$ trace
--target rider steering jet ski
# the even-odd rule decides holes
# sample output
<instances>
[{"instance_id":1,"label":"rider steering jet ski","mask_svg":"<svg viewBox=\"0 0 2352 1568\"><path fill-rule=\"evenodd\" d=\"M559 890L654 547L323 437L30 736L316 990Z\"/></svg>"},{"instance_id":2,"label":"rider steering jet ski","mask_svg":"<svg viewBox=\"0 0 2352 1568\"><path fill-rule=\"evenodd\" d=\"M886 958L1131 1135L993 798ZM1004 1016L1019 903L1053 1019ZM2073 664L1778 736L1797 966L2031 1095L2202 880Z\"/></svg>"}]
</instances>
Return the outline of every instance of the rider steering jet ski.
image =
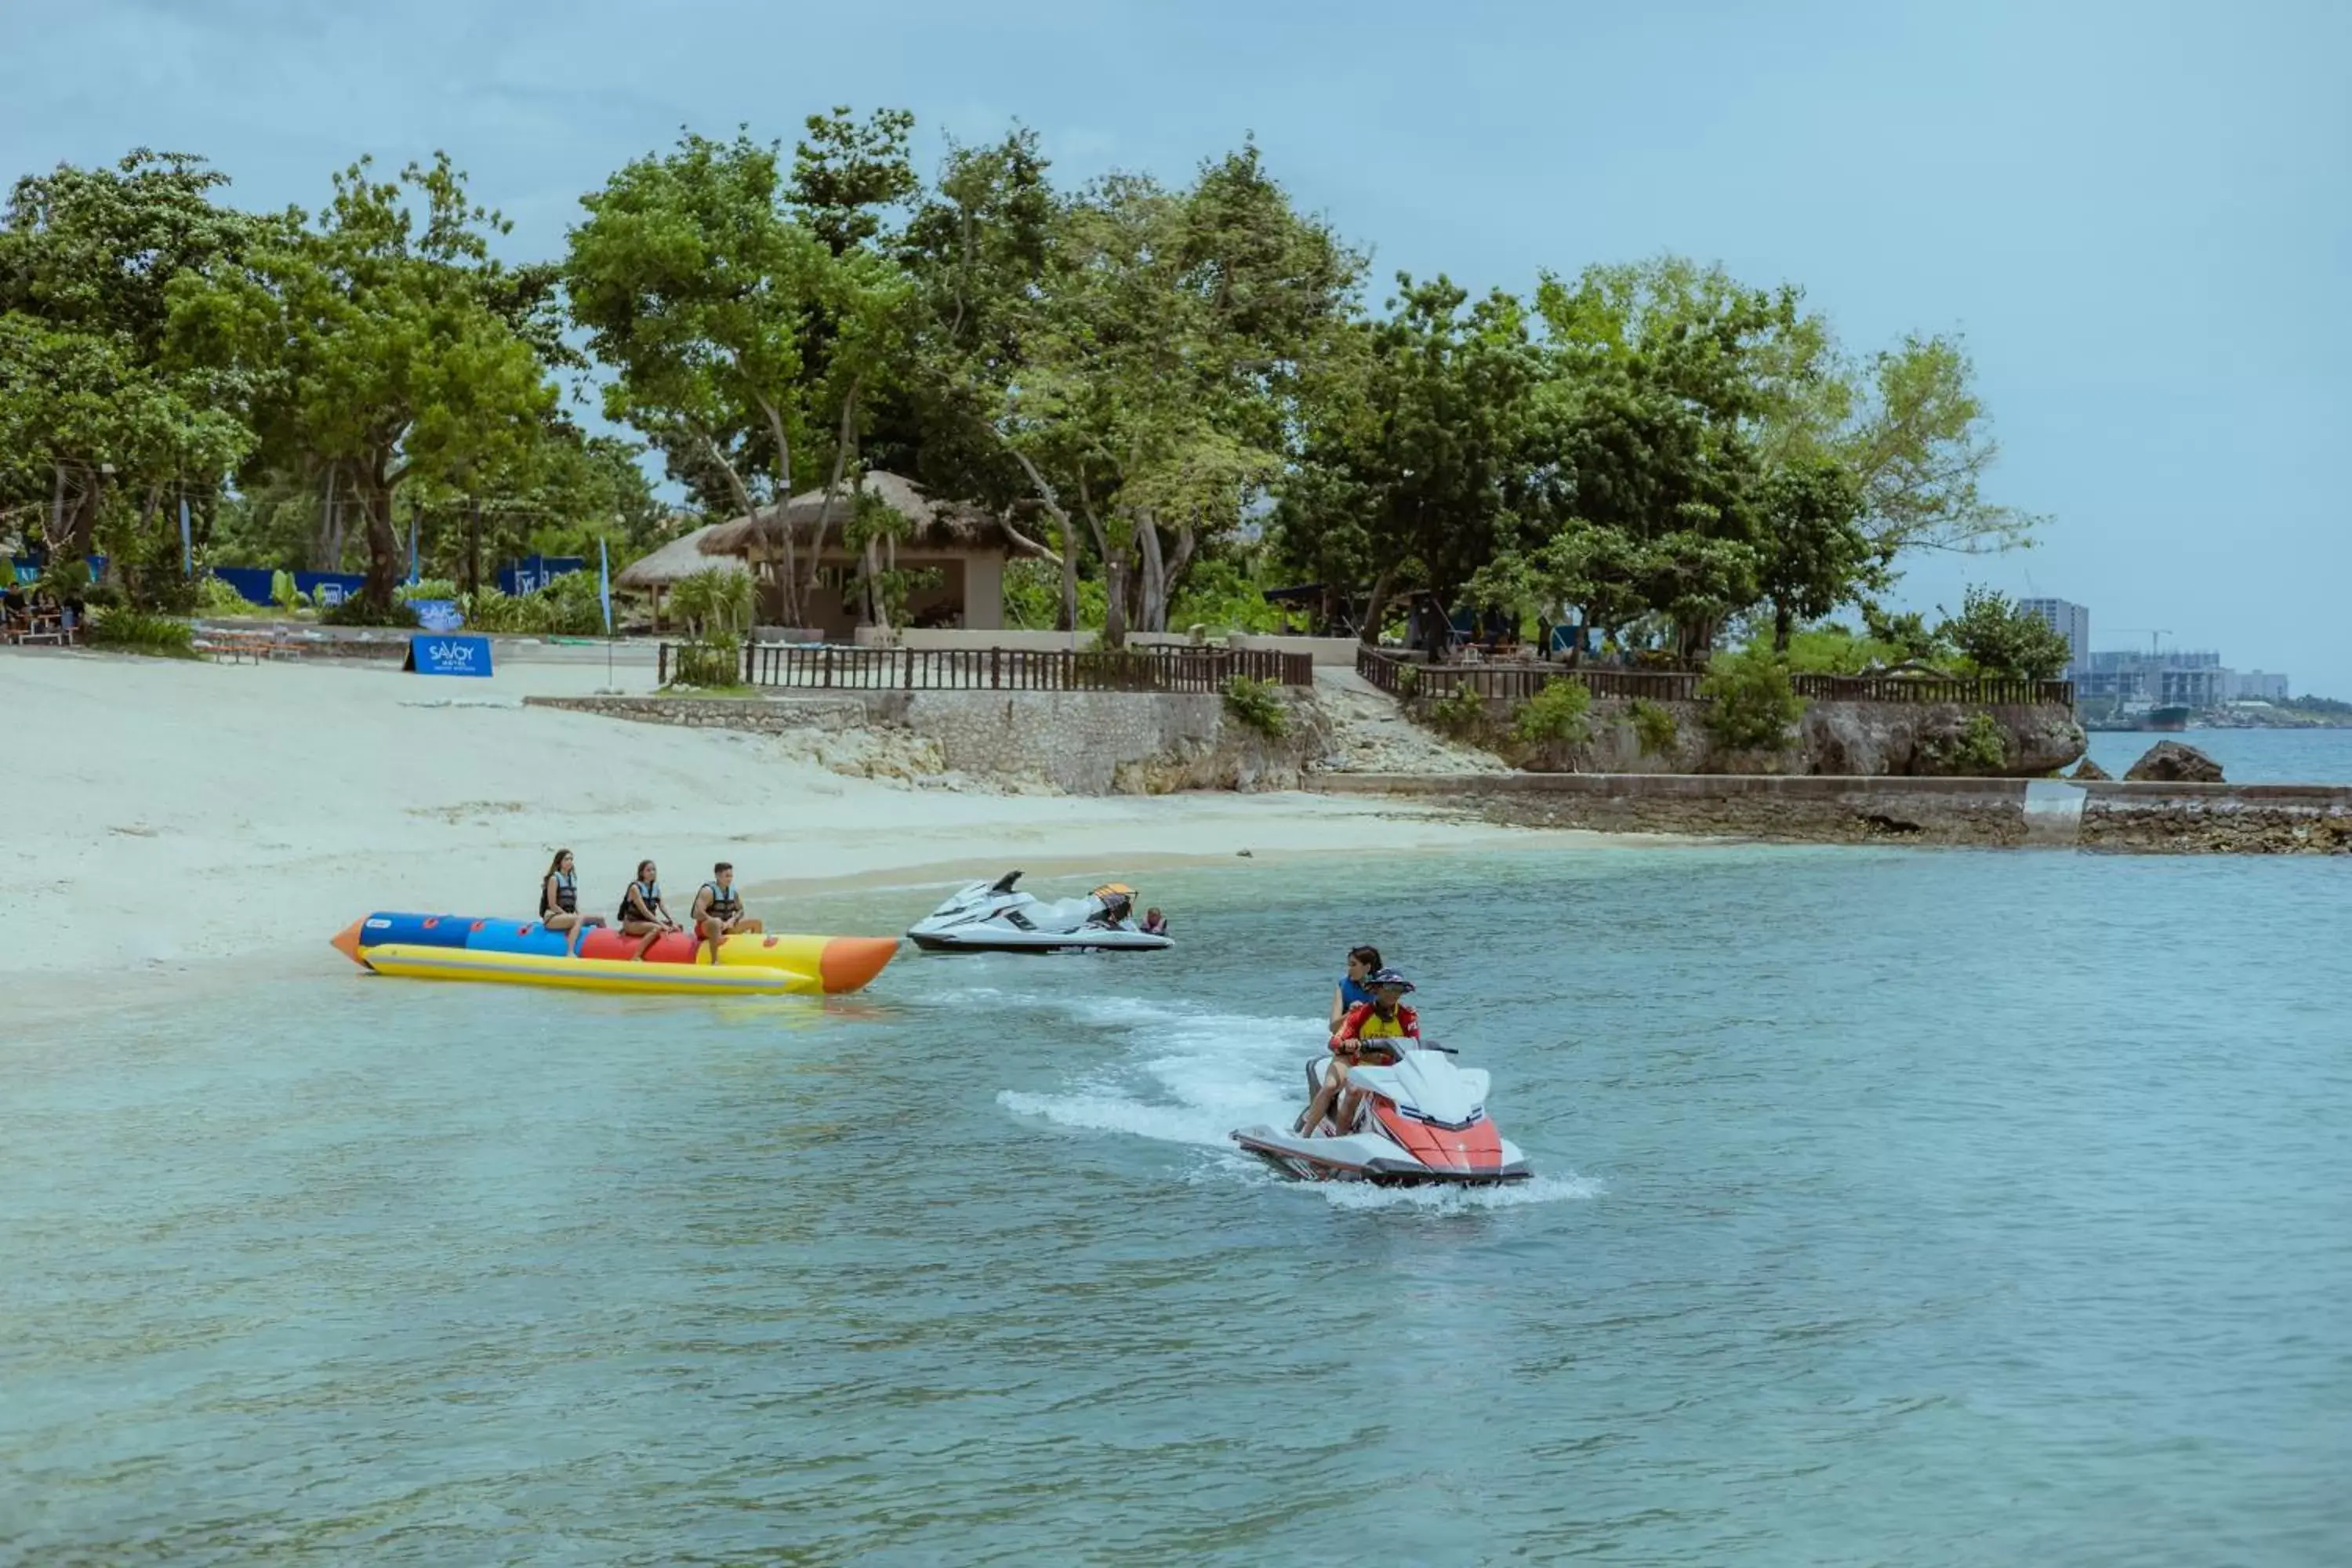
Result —
<instances>
[{"instance_id":1,"label":"rider steering jet ski","mask_svg":"<svg viewBox=\"0 0 2352 1568\"><path fill-rule=\"evenodd\" d=\"M1307 1063L1307 1110L1290 1131L1262 1125L1234 1131L1234 1142L1288 1173L1309 1179L1363 1180L1377 1185L1495 1184L1526 1180L1531 1174L1519 1147L1502 1138L1484 1109L1490 1078L1485 1070L1456 1068L1452 1049L1422 1042L1412 1013L1398 1005L1412 984L1393 970L1382 969L1367 982L1380 1000L1354 1007L1329 1045L1331 1056ZM1351 1057L1357 1065L1338 1070Z\"/></svg>"},{"instance_id":2,"label":"rider steering jet ski","mask_svg":"<svg viewBox=\"0 0 2352 1568\"><path fill-rule=\"evenodd\" d=\"M1083 898L1046 901L1013 889L1022 873L1016 869L992 882L974 882L963 888L906 933L924 951L1055 952L1082 951L1151 951L1173 946L1171 937L1141 931L1133 921L1134 891L1121 883L1105 884Z\"/></svg>"}]
</instances>

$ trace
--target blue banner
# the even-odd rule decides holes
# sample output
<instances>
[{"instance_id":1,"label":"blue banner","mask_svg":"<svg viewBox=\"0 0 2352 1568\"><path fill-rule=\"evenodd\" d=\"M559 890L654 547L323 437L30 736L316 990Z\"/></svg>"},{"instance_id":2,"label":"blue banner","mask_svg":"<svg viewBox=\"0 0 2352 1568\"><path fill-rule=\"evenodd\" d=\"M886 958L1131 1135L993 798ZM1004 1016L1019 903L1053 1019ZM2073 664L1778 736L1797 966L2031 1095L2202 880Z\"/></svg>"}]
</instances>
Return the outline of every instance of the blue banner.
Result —
<instances>
[{"instance_id":1,"label":"blue banner","mask_svg":"<svg viewBox=\"0 0 2352 1568\"><path fill-rule=\"evenodd\" d=\"M499 591L511 596L531 594L547 586L559 577L584 570L584 559L577 557L547 557L534 555L502 564L498 573Z\"/></svg>"},{"instance_id":2,"label":"blue banner","mask_svg":"<svg viewBox=\"0 0 2352 1568\"><path fill-rule=\"evenodd\" d=\"M423 634L411 637L409 652L403 669L423 675L487 678L492 675L490 641L487 637Z\"/></svg>"},{"instance_id":3,"label":"blue banner","mask_svg":"<svg viewBox=\"0 0 2352 1568\"><path fill-rule=\"evenodd\" d=\"M358 595L365 581L363 574L322 573L304 571L292 574L295 587L300 592L314 595L321 607L331 607ZM272 569L246 567L215 566L210 574L226 583L251 604L266 607L271 605Z\"/></svg>"},{"instance_id":4,"label":"blue banner","mask_svg":"<svg viewBox=\"0 0 2352 1568\"><path fill-rule=\"evenodd\" d=\"M412 599L407 601L410 609L416 614L419 626L425 630L434 632L455 632L464 626L462 616L455 601L436 599Z\"/></svg>"}]
</instances>

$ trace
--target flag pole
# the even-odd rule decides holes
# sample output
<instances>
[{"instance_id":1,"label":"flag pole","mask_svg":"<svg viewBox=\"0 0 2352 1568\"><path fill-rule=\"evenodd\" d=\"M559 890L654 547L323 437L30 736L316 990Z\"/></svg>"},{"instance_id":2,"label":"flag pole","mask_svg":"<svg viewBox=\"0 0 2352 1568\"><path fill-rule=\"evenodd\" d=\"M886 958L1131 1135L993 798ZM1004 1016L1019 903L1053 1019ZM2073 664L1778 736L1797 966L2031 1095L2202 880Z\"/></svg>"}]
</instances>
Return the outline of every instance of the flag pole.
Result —
<instances>
[{"instance_id":1,"label":"flag pole","mask_svg":"<svg viewBox=\"0 0 2352 1568\"><path fill-rule=\"evenodd\" d=\"M600 569L600 601L602 605L607 647L607 690L613 690L614 627L612 613L608 554L605 538L599 536Z\"/></svg>"}]
</instances>

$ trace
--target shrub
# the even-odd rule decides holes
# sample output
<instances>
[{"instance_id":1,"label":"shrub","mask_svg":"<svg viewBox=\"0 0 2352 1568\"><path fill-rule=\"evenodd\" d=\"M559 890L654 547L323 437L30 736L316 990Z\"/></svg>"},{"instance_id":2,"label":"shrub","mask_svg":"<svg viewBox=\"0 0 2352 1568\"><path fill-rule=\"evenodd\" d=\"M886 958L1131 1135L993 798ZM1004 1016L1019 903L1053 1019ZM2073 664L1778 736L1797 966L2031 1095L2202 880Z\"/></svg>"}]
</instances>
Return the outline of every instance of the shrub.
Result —
<instances>
[{"instance_id":1,"label":"shrub","mask_svg":"<svg viewBox=\"0 0 2352 1568\"><path fill-rule=\"evenodd\" d=\"M446 601L456 600L458 596L458 591L453 580L430 578L412 584L396 586L394 595L395 600L403 603L419 599Z\"/></svg>"},{"instance_id":2,"label":"shrub","mask_svg":"<svg viewBox=\"0 0 2352 1568\"><path fill-rule=\"evenodd\" d=\"M281 610L289 612L305 605L309 602L297 587L292 574L281 569L272 573L270 595L272 604Z\"/></svg>"},{"instance_id":3,"label":"shrub","mask_svg":"<svg viewBox=\"0 0 2352 1568\"><path fill-rule=\"evenodd\" d=\"M1482 735L1486 726L1486 703L1475 689L1466 683L1459 683L1446 695L1432 701L1425 711L1428 721L1443 732L1457 738L1467 739Z\"/></svg>"},{"instance_id":4,"label":"shrub","mask_svg":"<svg viewBox=\"0 0 2352 1568\"><path fill-rule=\"evenodd\" d=\"M1664 756L1671 754L1679 741L1678 724L1673 711L1661 703L1646 699L1635 699L1629 704L1628 716L1643 753Z\"/></svg>"},{"instance_id":5,"label":"shrub","mask_svg":"<svg viewBox=\"0 0 2352 1568\"><path fill-rule=\"evenodd\" d=\"M145 655L194 659L193 624L181 618L127 607L109 607L93 612L89 622L89 640L91 646Z\"/></svg>"},{"instance_id":6,"label":"shrub","mask_svg":"<svg viewBox=\"0 0 2352 1568\"><path fill-rule=\"evenodd\" d=\"M1790 728L1802 714L1804 702L1794 694L1787 668L1767 647L1756 647L1737 654L1718 654L1710 663L1698 689L1699 698L1708 705L1704 722L1715 742L1727 750L1778 750L1786 744Z\"/></svg>"},{"instance_id":7,"label":"shrub","mask_svg":"<svg viewBox=\"0 0 2352 1568\"><path fill-rule=\"evenodd\" d=\"M2000 776L2008 766L2008 746L2004 733L1990 713L1980 710L1971 712L1958 737L1927 742L1921 749L1934 772L1951 775L1975 777Z\"/></svg>"},{"instance_id":8,"label":"shrub","mask_svg":"<svg viewBox=\"0 0 2352 1568\"><path fill-rule=\"evenodd\" d=\"M548 631L556 635L588 637L604 633L604 616L597 575L582 570L558 577L533 595L546 604ZM749 619L750 581L747 575L733 574L743 585L741 595L746 623Z\"/></svg>"},{"instance_id":9,"label":"shrub","mask_svg":"<svg viewBox=\"0 0 2352 1568\"><path fill-rule=\"evenodd\" d=\"M2052 679L2063 670L2072 657L2067 639L2038 616L2016 607L2006 596L1990 588L1972 586L1966 590L1961 615L1948 619L1938 630L1979 674L1996 679Z\"/></svg>"},{"instance_id":10,"label":"shrub","mask_svg":"<svg viewBox=\"0 0 2352 1568\"><path fill-rule=\"evenodd\" d=\"M208 575L199 584L195 605L196 613L209 616L250 616L258 608L226 581L218 577Z\"/></svg>"},{"instance_id":11,"label":"shrub","mask_svg":"<svg viewBox=\"0 0 2352 1568\"><path fill-rule=\"evenodd\" d=\"M676 687L728 688L739 684L741 677L740 643L737 637L721 632L679 644L672 668L671 685Z\"/></svg>"},{"instance_id":12,"label":"shrub","mask_svg":"<svg viewBox=\"0 0 2352 1568\"><path fill-rule=\"evenodd\" d=\"M752 582L748 573L714 566L693 573L673 584L669 598L672 612L698 634L739 634L750 628L753 609Z\"/></svg>"},{"instance_id":13,"label":"shrub","mask_svg":"<svg viewBox=\"0 0 2352 1568\"><path fill-rule=\"evenodd\" d=\"M1591 700L1589 689L1580 680L1554 677L1533 697L1519 704L1513 713L1512 732L1516 739L1528 744L1581 744L1591 737L1589 712Z\"/></svg>"},{"instance_id":14,"label":"shrub","mask_svg":"<svg viewBox=\"0 0 2352 1568\"><path fill-rule=\"evenodd\" d=\"M1418 693L1421 682L1420 667L1407 664L1398 669L1396 677L1397 696L1401 699L1409 700Z\"/></svg>"},{"instance_id":15,"label":"shrub","mask_svg":"<svg viewBox=\"0 0 2352 1568\"><path fill-rule=\"evenodd\" d=\"M1223 690L1224 710L1238 722L1269 739L1280 739L1288 732L1288 715L1272 682L1236 674L1225 682Z\"/></svg>"},{"instance_id":16,"label":"shrub","mask_svg":"<svg viewBox=\"0 0 2352 1568\"><path fill-rule=\"evenodd\" d=\"M321 612L319 618L322 624L343 626L415 628L421 625L415 611L404 603L394 602L380 606L373 605L362 595L353 595Z\"/></svg>"}]
</instances>

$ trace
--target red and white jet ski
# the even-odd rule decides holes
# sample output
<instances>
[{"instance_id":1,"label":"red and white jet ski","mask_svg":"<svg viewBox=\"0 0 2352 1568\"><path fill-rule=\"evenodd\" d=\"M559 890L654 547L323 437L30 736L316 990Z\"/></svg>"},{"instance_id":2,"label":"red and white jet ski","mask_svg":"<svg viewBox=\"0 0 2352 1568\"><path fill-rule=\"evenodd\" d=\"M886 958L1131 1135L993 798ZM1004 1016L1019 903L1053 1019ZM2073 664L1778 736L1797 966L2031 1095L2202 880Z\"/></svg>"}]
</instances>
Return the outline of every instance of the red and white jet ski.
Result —
<instances>
[{"instance_id":1,"label":"red and white jet ski","mask_svg":"<svg viewBox=\"0 0 2352 1568\"><path fill-rule=\"evenodd\" d=\"M1262 1125L1234 1131L1234 1142L1288 1173L1308 1179L1363 1180L1378 1185L1494 1184L1527 1180L1531 1173L1518 1147L1501 1136L1484 1109L1490 1076L1483 1069L1457 1068L1448 1047L1409 1041L1392 1066L1355 1066L1349 1074L1348 1085L1362 1092L1353 1125L1342 1130L1328 1116L1317 1129L1286 1131ZM1321 1083L1326 1056L1306 1065L1309 1104Z\"/></svg>"}]
</instances>

